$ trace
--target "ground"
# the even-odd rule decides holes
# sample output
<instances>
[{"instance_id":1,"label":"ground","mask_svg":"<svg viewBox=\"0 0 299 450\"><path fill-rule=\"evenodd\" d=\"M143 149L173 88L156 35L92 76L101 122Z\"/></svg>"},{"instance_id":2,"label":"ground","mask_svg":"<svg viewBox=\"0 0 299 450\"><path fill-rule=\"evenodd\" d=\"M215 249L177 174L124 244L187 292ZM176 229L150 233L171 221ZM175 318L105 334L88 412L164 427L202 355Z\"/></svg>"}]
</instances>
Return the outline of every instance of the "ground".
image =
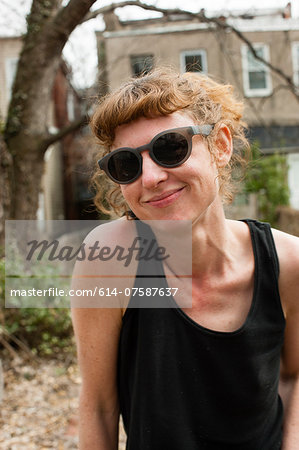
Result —
<instances>
[{"instance_id":1,"label":"ground","mask_svg":"<svg viewBox=\"0 0 299 450\"><path fill-rule=\"evenodd\" d=\"M80 375L75 361L71 359L63 362L55 360L43 360L29 361L18 357L13 360L3 362L4 389L2 399L0 417L0 450L42 450L46 449L65 450L78 449L77 423L78 395L80 384ZM121 427L119 450L125 450L125 436Z\"/></svg>"}]
</instances>

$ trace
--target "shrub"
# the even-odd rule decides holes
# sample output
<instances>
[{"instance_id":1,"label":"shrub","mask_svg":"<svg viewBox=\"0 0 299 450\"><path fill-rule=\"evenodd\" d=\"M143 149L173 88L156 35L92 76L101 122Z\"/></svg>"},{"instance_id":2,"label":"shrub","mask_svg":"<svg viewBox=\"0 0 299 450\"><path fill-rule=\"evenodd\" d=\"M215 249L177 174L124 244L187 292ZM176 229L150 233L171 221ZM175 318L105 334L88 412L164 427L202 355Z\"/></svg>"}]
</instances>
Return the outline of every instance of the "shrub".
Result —
<instances>
[{"instance_id":1,"label":"shrub","mask_svg":"<svg viewBox=\"0 0 299 450\"><path fill-rule=\"evenodd\" d=\"M287 164L286 157L277 153L265 156L261 152L257 143L252 146L252 160L249 166L245 179L245 193L257 193L258 197L258 207L260 219L268 222L275 226L277 218L277 207L283 205L289 205L289 191L287 179L288 168Z\"/></svg>"},{"instance_id":2,"label":"shrub","mask_svg":"<svg viewBox=\"0 0 299 450\"><path fill-rule=\"evenodd\" d=\"M32 352L40 356L60 356L64 357L66 353L73 352L74 348L72 327L70 309L56 308L5 308L4 302L5 288L5 269L4 258L0 262L0 300L2 308L2 314L0 318L0 332L10 345L15 346L18 339L33 351Z\"/></svg>"}]
</instances>

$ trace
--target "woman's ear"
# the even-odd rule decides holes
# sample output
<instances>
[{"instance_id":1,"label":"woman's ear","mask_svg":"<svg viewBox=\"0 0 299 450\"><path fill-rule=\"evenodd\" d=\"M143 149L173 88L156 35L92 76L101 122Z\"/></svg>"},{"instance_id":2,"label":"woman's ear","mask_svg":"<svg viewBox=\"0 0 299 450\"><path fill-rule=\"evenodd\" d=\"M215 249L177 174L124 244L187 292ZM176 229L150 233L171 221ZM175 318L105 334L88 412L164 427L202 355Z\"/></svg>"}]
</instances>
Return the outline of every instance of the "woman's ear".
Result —
<instances>
[{"instance_id":1,"label":"woman's ear","mask_svg":"<svg viewBox=\"0 0 299 450\"><path fill-rule=\"evenodd\" d=\"M219 129L217 133L216 142L217 154L216 159L217 165L218 167L222 167L226 166L229 162L233 151L233 145L231 133L228 127L224 124L222 124Z\"/></svg>"}]
</instances>

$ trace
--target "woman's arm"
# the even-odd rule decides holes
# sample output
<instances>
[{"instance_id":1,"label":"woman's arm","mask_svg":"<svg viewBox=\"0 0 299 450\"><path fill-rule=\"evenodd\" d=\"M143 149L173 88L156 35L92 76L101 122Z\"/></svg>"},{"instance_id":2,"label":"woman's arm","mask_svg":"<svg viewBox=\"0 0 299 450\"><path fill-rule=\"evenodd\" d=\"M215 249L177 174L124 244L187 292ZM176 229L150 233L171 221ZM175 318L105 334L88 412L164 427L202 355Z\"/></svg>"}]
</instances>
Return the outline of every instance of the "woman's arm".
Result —
<instances>
[{"instance_id":1,"label":"woman's arm","mask_svg":"<svg viewBox=\"0 0 299 450\"><path fill-rule=\"evenodd\" d=\"M117 286L119 291L122 282L121 277L110 277L117 272L117 261L111 260L91 260L87 259L77 262L73 273L72 286L73 291L98 292L97 296L72 298L72 317L77 347L78 359L82 380L79 408L79 436L80 450L116 450L118 446L118 435L119 413L117 382L117 361L119 340L122 323L123 312L120 306L122 300L121 296L106 296L99 295L100 288L103 290ZM111 224L102 225L91 232L85 240L86 248L91 248L96 241L98 246L108 246L112 249L123 240L124 226L122 222L116 221Z\"/></svg>"},{"instance_id":2,"label":"woman's arm","mask_svg":"<svg viewBox=\"0 0 299 450\"><path fill-rule=\"evenodd\" d=\"M284 345L283 349L281 367L281 387L282 395L285 411L284 423L283 442L282 450L297 450L299 441L299 285L294 292L291 283L287 292L293 291L294 298L298 301L289 302L290 306L286 310L286 325Z\"/></svg>"},{"instance_id":3,"label":"woman's arm","mask_svg":"<svg viewBox=\"0 0 299 450\"><path fill-rule=\"evenodd\" d=\"M84 450L118 450L118 434L119 412L117 389L117 363L118 343L121 324L121 310L115 308L111 309L104 308L98 309L73 309L72 314L78 352L78 357L82 378L82 384L79 408L79 449Z\"/></svg>"},{"instance_id":4,"label":"woman's arm","mask_svg":"<svg viewBox=\"0 0 299 450\"><path fill-rule=\"evenodd\" d=\"M287 397L286 403L283 398L285 409L284 431L283 434L283 445L282 450L294 450L298 449L299 435L299 379L298 375L294 378L290 378L288 379L282 378L281 382L282 386L282 389L286 388L289 394Z\"/></svg>"},{"instance_id":5,"label":"woman's arm","mask_svg":"<svg viewBox=\"0 0 299 450\"><path fill-rule=\"evenodd\" d=\"M282 304L286 319L286 325L284 342L281 363L281 392L285 410L283 438L283 450L297 450L299 441L299 239L293 236L278 232L274 230L274 237L278 253L280 265L280 271L279 286Z\"/></svg>"}]
</instances>

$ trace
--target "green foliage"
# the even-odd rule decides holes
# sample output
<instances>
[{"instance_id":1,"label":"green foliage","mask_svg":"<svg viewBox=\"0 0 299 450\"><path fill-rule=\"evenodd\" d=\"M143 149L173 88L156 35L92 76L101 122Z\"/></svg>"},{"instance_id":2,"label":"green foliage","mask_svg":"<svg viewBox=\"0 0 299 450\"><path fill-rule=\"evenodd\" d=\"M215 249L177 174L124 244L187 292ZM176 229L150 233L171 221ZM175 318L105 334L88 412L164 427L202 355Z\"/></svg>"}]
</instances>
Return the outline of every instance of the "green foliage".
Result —
<instances>
[{"instance_id":1,"label":"green foliage","mask_svg":"<svg viewBox=\"0 0 299 450\"><path fill-rule=\"evenodd\" d=\"M286 157L277 153L268 156L262 155L257 142L252 147L252 161L247 172L245 179L245 193L257 193L258 199L259 218L264 221L270 222L272 226L275 225L277 207L281 205L289 205L289 191L287 179L288 166L287 165Z\"/></svg>"},{"instance_id":2,"label":"green foliage","mask_svg":"<svg viewBox=\"0 0 299 450\"><path fill-rule=\"evenodd\" d=\"M3 330L9 345L15 345L14 337L21 341L32 350L32 352L40 356L59 356L64 358L66 354L74 351L73 335L70 310L65 308L4 308L5 282L5 269L4 258L0 262L0 302L2 307L2 314L0 322L0 334Z\"/></svg>"},{"instance_id":3,"label":"green foliage","mask_svg":"<svg viewBox=\"0 0 299 450\"><path fill-rule=\"evenodd\" d=\"M72 330L70 314L69 309L23 308L17 309L7 309L4 314L5 321L4 325L7 332L14 335L28 346L36 354L40 356L58 356L72 351L73 345L71 337Z\"/></svg>"}]
</instances>

